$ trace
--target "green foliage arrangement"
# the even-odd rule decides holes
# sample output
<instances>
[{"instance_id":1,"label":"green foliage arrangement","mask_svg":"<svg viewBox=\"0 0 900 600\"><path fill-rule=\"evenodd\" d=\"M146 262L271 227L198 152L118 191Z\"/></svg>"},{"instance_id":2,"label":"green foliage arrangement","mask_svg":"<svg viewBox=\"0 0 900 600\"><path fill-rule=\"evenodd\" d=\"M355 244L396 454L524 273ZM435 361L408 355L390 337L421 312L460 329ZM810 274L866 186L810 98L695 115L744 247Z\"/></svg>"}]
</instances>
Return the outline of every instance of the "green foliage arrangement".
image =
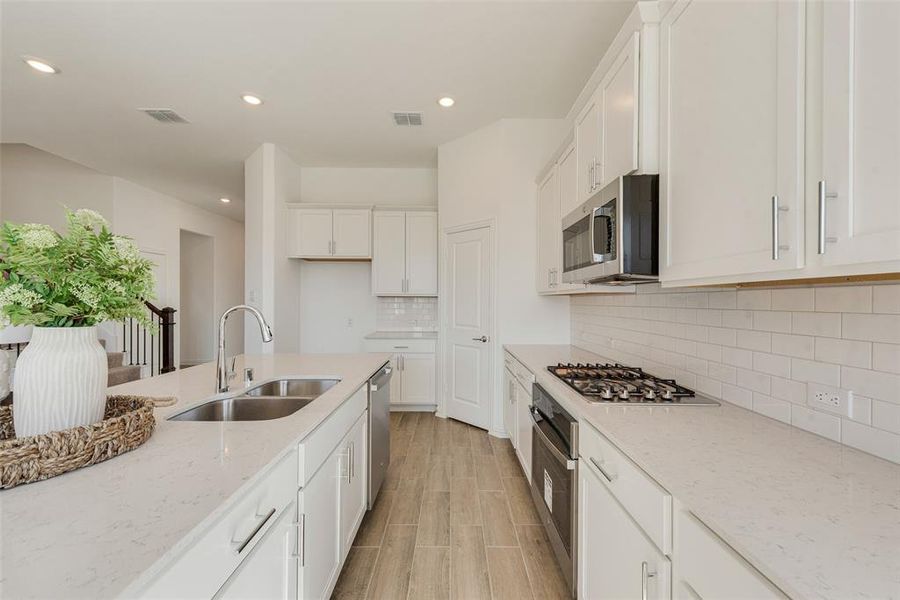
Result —
<instances>
[{"instance_id":1,"label":"green foliage arrangement","mask_svg":"<svg viewBox=\"0 0 900 600\"><path fill-rule=\"evenodd\" d=\"M68 228L66 235L61 235L47 225L3 223L0 234L0 325L33 325L43 327L88 327L107 321L117 321L132 318L148 327L152 327L144 302L152 298L155 286L152 262L141 257L139 250L131 239L112 234L105 218L95 211L84 209L73 211L66 209Z\"/></svg>"}]
</instances>

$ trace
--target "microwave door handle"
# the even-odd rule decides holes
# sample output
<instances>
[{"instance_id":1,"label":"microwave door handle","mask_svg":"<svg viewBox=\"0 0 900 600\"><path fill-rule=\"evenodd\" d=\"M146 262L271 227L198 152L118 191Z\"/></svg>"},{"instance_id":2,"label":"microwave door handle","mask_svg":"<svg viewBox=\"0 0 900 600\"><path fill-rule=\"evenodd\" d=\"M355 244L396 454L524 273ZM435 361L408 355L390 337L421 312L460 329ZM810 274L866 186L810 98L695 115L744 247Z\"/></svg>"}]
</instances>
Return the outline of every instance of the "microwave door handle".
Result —
<instances>
[{"instance_id":1,"label":"microwave door handle","mask_svg":"<svg viewBox=\"0 0 900 600\"><path fill-rule=\"evenodd\" d=\"M595 246L595 236L594 231L596 215L600 208L591 209L589 216L589 246L591 257L591 264L596 263L596 258L597 254Z\"/></svg>"}]
</instances>

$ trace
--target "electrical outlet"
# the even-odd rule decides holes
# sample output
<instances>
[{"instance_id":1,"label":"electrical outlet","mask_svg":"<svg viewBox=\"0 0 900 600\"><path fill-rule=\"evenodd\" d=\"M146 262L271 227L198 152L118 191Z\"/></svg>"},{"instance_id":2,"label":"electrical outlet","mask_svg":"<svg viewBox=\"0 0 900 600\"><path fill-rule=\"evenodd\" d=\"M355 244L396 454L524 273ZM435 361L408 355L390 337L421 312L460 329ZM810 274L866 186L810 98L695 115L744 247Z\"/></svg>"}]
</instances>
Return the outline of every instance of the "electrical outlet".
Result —
<instances>
[{"instance_id":1,"label":"electrical outlet","mask_svg":"<svg viewBox=\"0 0 900 600\"><path fill-rule=\"evenodd\" d=\"M821 384L811 382L807 384L807 404L815 408L844 416L850 416L853 395L852 391L832 387Z\"/></svg>"}]
</instances>

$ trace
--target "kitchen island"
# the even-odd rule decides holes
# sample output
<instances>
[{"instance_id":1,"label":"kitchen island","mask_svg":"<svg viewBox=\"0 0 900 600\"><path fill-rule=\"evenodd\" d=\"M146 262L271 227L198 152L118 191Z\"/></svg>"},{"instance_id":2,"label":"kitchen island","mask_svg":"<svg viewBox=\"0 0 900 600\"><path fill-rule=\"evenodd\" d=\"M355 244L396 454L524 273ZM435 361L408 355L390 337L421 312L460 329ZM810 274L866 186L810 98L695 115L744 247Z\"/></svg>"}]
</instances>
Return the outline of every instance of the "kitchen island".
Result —
<instances>
[{"instance_id":1,"label":"kitchen island","mask_svg":"<svg viewBox=\"0 0 900 600\"><path fill-rule=\"evenodd\" d=\"M333 378L341 381L301 410L278 420L230 422L170 421L166 419L213 396L216 365L209 363L112 388L109 393L176 398L175 405L156 409L157 428L149 441L134 451L108 461L58 477L0 492L0 598L104 598L139 595L143 587L171 566L232 504L232 500L253 487L273 465L296 453L298 445L352 398L358 398L361 386L391 358L388 354L318 355L279 355L237 357L236 372L253 367L257 383L277 378ZM231 387L241 388L239 379Z\"/></svg>"}]
</instances>

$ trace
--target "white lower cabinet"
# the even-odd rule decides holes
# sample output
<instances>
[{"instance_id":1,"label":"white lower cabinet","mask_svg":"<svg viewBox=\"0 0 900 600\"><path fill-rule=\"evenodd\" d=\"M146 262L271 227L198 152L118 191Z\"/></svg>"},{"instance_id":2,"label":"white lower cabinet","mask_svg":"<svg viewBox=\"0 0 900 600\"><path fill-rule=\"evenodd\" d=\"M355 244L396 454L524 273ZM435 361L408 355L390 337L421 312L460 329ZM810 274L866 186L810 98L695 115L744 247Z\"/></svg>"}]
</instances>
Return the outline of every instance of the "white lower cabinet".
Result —
<instances>
[{"instance_id":1,"label":"white lower cabinet","mask_svg":"<svg viewBox=\"0 0 900 600\"><path fill-rule=\"evenodd\" d=\"M423 408L436 404L436 339L368 339L365 343L366 352L383 352L392 354L391 364L394 370L391 380L391 407L396 410L405 410Z\"/></svg>"},{"instance_id":2,"label":"white lower cabinet","mask_svg":"<svg viewBox=\"0 0 900 600\"><path fill-rule=\"evenodd\" d=\"M323 598L327 597L337 580L341 564L340 490L341 484L340 472L343 447L338 446L317 472L298 493L298 501L300 536L298 552L299 556L299 597L313 599Z\"/></svg>"},{"instance_id":3,"label":"white lower cabinet","mask_svg":"<svg viewBox=\"0 0 900 600\"><path fill-rule=\"evenodd\" d=\"M520 382L516 381L516 443L515 447L517 455L527 478L531 480L532 438L532 421L530 412L532 403L532 398L531 391L524 388Z\"/></svg>"},{"instance_id":4,"label":"white lower cabinet","mask_svg":"<svg viewBox=\"0 0 900 600\"><path fill-rule=\"evenodd\" d=\"M340 492L341 516L341 542L344 556L348 552L367 508L367 416L365 412L357 422L339 447L345 458L341 475Z\"/></svg>"},{"instance_id":5,"label":"white lower cabinet","mask_svg":"<svg viewBox=\"0 0 900 600\"><path fill-rule=\"evenodd\" d=\"M505 429L514 448L517 444L516 411L517 385L515 377L507 367L504 371L504 423Z\"/></svg>"},{"instance_id":6,"label":"white lower cabinet","mask_svg":"<svg viewBox=\"0 0 900 600\"><path fill-rule=\"evenodd\" d=\"M592 466L580 463L579 477L578 573L577 590L580 599L646 599L663 600L671 597L671 562L656 547L613 496ZM728 597L719 595L709 599Z\"/></svg>"},{"instance_id":7,"label":"white lower cabinet","mask_svg":"<svg viewBox=\"0 0 900 600\"><path fill-rule=\"evenodd\" d=\"M297 596L297 571L295 554L298 542L296 522L297 502L291 502L277 517L267 532L250 554L232 575L215 596L216 600L243 600L251 598L257 600L295 600Z\"/></svg>"},{"instance_id":8,"label":"white lower cabinet","mask_svg":"<svg viewBox=\"0 0 900 600\"><path fill-rule=\"evenodd\" d=\"M674 599L685 600L727 598L731 600L756 600L783 599L787 597L686 509L678 509L675 516L674 585Z\"/></svg>"}]
</instances>

